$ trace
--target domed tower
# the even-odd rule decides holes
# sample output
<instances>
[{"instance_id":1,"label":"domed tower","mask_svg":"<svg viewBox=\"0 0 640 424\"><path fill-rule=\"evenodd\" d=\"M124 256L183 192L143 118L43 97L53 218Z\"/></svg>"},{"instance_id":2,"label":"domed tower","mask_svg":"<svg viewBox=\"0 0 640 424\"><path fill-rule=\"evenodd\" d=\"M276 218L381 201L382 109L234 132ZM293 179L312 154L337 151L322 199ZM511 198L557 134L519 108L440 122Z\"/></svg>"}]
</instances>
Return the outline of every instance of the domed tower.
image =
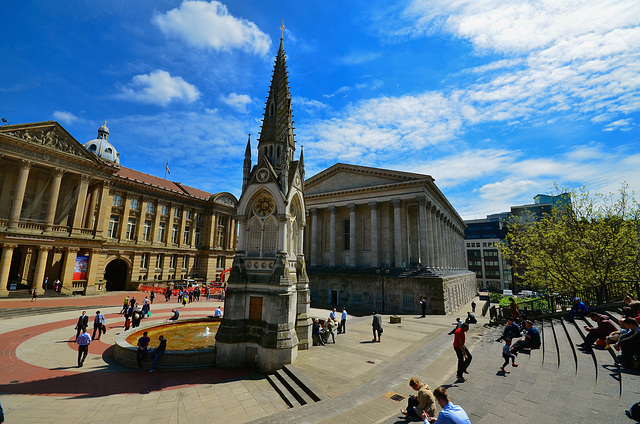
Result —
<instances>
[{"instance_id":1,"label":"domed tower","mask_svg":"<svg viewBox=\"0 0 640 424\"><path fill-rule=\"evenodd\" d=\"M312 347L311 332L309 282L306 271L303 250L303 233L306 221L303 187L304 175L303 162L294 160L295 148L292 113L285 54L281 36L259 139L257 164L251 169L250 141L247 145L243 170L243 189L237 210L239 224L238 245L228 283L225 304L225 314L216 336L216 362L218 366L227 367L255 366L262 372L272 372L296 360L298 350Z\"/></svg>"},{"instance_id":2,"label":"domed tower","mask_svg":"<svg viewBox=\"0 0 640 424\"><path fill-rule=\"evenodd\" d=\"M98 130L98 137L84 144L84 147L89 151L95 154L102 159L109 162L115 163L116 165L120 165L120 155L108 140L109 135L109 131L106 125L106 121Z\"/></svg>"}]
</instances>

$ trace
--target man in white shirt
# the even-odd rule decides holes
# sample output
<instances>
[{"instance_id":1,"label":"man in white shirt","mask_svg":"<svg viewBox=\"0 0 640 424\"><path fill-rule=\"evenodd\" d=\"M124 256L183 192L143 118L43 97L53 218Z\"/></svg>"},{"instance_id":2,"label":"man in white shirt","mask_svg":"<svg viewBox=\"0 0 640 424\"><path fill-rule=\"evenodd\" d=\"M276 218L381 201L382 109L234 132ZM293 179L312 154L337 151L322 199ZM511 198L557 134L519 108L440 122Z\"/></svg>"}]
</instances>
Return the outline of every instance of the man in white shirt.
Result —
<instances>
[{"instance_id":1,"label":"man in white shirt","mask_svg":"<svg viewBox=\"0 0 640 424\"><path fill-rule=\"evenodd\" d=\"M340 333L346 334L346 327L347 313L346 308L343 307L342 310L341 320L338 329L338 334L342 334Z\"/></svg>"},{"instance_id":2,"label":"man in white shirt","mask_svg":"<svg viewBox=\"0 0 640 424\"><path fill-rule=\"evenodd\" d=\"M88 354L88 347L92 340L90 335L86 331L86 327L81 327L81 333L78 337L76 341L78 345L78 367L82 367L83 363L86 358Z\"/></svg>"}]
</instances>

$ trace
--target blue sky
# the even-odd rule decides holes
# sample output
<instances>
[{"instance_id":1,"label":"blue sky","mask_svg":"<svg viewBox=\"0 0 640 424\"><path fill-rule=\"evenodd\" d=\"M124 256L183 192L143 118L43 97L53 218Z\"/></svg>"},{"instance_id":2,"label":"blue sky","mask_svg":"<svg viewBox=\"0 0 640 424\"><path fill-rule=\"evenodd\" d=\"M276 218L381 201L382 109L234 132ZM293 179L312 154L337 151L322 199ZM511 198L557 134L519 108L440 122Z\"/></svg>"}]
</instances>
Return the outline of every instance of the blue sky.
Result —
<instances>
[{"instance_id":1,"label":"blue sky","mask_svg":"<svg viewBox=\"0 0 640 424\"><path fill-rule=\"evenodd\" d=\"M510 205L529 203L537 193L554 193L554 183L563 187L583 185L592 192L616 192L625 180L633 191L640 187L640 150L638 126L640 119L640 7L636 0L469 0L347 1L343 2L269 1L262 0L225 2L156 0L118 1L26 1L4 3L0 17L0 115L15 124L56 119L81 143L96 138L98 128L106 119L111 141L120 152L123 166L161 177L168 158L173 180L211 192L228 191L240 197L243 155L248 133L252 134L253 159L280 34L281 19L285 25L285 40L298 146L304 146L308 178L337 162L430 174L463 218L472 219L507 210Z\"/></svg>"}]
</instances>

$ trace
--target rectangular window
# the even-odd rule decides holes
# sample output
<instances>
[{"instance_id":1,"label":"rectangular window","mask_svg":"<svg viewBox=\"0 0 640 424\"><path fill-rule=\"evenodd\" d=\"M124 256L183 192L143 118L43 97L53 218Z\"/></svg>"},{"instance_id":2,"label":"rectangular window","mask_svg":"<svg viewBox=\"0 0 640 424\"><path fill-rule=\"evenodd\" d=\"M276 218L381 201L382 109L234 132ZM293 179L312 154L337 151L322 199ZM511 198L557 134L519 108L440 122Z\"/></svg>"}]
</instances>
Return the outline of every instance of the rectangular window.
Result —
<instances>
[{"instance_id":1,"label":"rectangular window","mask_svg":"<svg viewBox=\"0 0 640 424\"><path fill-rule=\"evenodd\" d=\"M139 199L137 199L133 198L132 200L131 198L130 209L133 210L139 210Z\"/></svg>"},{"instance_id":2,"label":"rectangular window","mask_svg":"<svg viewBox=\"0 0 640 424\"><path fill-rule=\"evenodd\" d=\"M196 216L197 222L202 222L202 213L197 213Z\"/></svg>"},{"instance_id":3,"label":"rectangular window","mask_svg":"<svg viewBox=\"0 0 640 424\"><path fill-rule=\"evenodd\" d=\"M498 254L497 250L485 250L484 252L484 256L487 257L497 257L498 255Z\"/></svg>"},{"instance_id":4,"label":"rectangular window","mask_svg":"<svg viewBox=\"0 0 640 424\"><path fill-rule=\"evenodd\" d=\"M191 210L187 210L186 212L185 210L185 215L186 219L191 220L192 218L192 212Z\"/></svg>"},{"instance_id":5,"label":"rectangular window","mask_svg":"<svg viewBox=\"0 0 640 424\"><path fill-rule=\"evenodd\" d=\"M225 226L226 224L226 217L224 216L220 216L218 219L218 225L221 226Z\"/></svg>"},{"instance_id":6,"label":"rectangular window","mask_svg":"<svg viewBox=\"0 0 640 424\"><path fill-rule=\"evenodd\" d=\"M225 265L225 258L224 256L220 256L218 257L217 258L217 265L216 265L218 269L223 269Z\"/></svg>"},{"instance_id":7,"label":"rectangular window","mask_svg":"<svg viewBox=\"0 0 640 424\"><path fill-rule=\"evenodd\" d=\"M155 208L153 203L149 201L150 202L146 203L146 212L149 213L153 213Z\"/></svg>"},{"instance_id":8,"label":"rectangular window","mask_svg":"<svg viewBox=\"0 0 640 424\"><path fill-rule=\"evenodd\" d=\"M195 246L198 247L200 246L200 229L196 229L195 234Z\"/></svg>"},{"instance_id":9,"label":"rectangular window","mask_svg":"<svg viewBox=\"0 0 640 424\"><path fill-rule=\"evenodd\" d=\"M159 223L158 232L158 237L157 241L163 243L165 242L166 230L166 223L162 223Z\"/></svg>"},{"instance_id":10,"label":"rectangular window","mask_svg":"<svg viewBox=\"0 0 640 424\"><path fill-rule=\"evenodd\" d=\"M130 240L134 240L136 231L136 219L134 218L129 218L127 224L126 239Z\"/></svg>"},{"instance_id":11,"label":"rectangular window","mask_svg":"<svg viewBox=\"0 0 640 424\"><path fill-rule=\"evenodd\" d=\"M143 269L148 269L149 264L149 260L150 254L148 253L143 253L141 256L141 263L140 268Z\"/></svg>"},{"instance_id":12,"label":"rectangular window","mask_svg":"<svg viewBox=\"0 0 640 424\"><path fill-rule=\"evenodd\" d=\"M182 264L182 268L184 269L188 269L189 261L189 257L188 255L184 255L183 257Z\"/></svg>"},{"instance_id":13,"label":"rectangular window","mask_svg":"<svg viewBox=\"0 0 640 424\"><path fill-rule=\"evenodd\" d=\"M119 221L119 216L117 215L111 215L110 218L108 232L108 237L111 238L115 238L117 237Z\"/></svg>"},{"instance_id":14,"label":"rectangular window","mask_svg":"<svg viewBox=\"0 0 640 424\"><path fill-rule=\"evenodd\" d=\"M174 217L178 217L179 219L181 211L180 210L178 207L175 207L174 210Z\"/></svg>"},{"instance_id":15,"label":"rectangular window","mask_svg":"<svg viewBox=\"0 0 640 424\"><path fill-rule=\"evenodd\" d=\"M164 255L163 253L159 253L156 257L156 263L155 268L158 269L163 269Z\"/></svg>"},{"instance_id":16,"label":"rectangular window","mask_svg":"<svg viewBox=\"0 0 640 424\"><path fill-rule=\"evenodd\" d=\"M144 221L143 234L143 240L146 241L150 241L151 235L152 221L150 220L146 220Z\"/></svg>"},{"instance_id":17,"label":"rectangular window","mask_svg":"<svg viewBox=\"0 0 640 424\"><path fill-rule=\"evenodd\" d=\"M164 216L168 215L168 206L166 205L160 205L160 211L161 215L165 215Z\"/></svg>"},{"instance_id":18,"label":"rectangular window","mask_svg":"<svg viewBox=\"0 0 640 424\"><path fill-rule=\"evenodd\" d=\"M345 250L349 250L350 248L350 220L344 220L343 223L343 249Z\"/></svg>"},{"instance_id":19,"label":"rectangular window","mask_svg":"<svg viewBox=\"0 0 640 424\"><path fill-rule=\"evenodd\" d=\"M190 229L189 227L185 227L183 238L183 244L187 245L188 243L189 245L190 233Z\"/></svg>"},{"instance_id":20,"label":"rectangular window","mask_svg":"<svg viewBox=\"0 0 640 424\"><path fill-rule=\"evenodd\" d=\"M176 244L178 243L178 232L179 230L178 225L173 225L172 229L171 238L171 243Z\"/></svg>"},{"instance_id":21,"label":"rectangular window","mask_svg":"<svg viewBox=\"0 0 640 424\"><path fill-rule=\"evenodd\" d=\"M113 195L113 199L112 206L114 206L118 207L122 206L122 197L123 196L115 194L117 195Z\"/></svg>"},{"instance_id":22,"label":"rectangular window","mask_svg":"<svg viewBox=\"0 0 640 424\"><path fill-rule=\"evenodd\" d=\"M199 266L199 256L195 255L197 256L194 256L194 264L193 266L196 270Z\"/></svg>"},{"instance_id":23,"label":"rectangular window","mask_svg":"<svg viewBox=\"0 0 640 424\"><path fill-rule=\"evenodd\" d=\"M177 254L173 254L170 256L170 260L169 267L171 269L175 269L177 260Z\"/></svg>"}]
</instances>

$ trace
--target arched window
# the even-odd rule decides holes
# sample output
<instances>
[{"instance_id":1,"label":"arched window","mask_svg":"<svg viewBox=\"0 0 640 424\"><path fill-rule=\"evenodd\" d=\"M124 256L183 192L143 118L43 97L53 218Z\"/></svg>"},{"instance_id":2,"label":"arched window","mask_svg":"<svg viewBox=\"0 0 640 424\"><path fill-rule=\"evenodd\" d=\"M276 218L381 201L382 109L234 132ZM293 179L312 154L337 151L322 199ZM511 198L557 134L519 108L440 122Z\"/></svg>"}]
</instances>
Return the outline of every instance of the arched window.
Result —
<instances>
[{"instance_id":1,"label":"arched window","mask_svg":"<svg viewBox=\"0 0 640 424\"><path fill-rule=\"evenodd\" d=\"M94 144L93 144L89 146L89 151L95 153L97 149L97 146Z\"/></svg>"},{"instance_id":2,"label":"arched window","mask_svg":"<svg viewBox=\"0 0 640 424\"><path fill-rule=\"evenodd\" d=\"M278 224L276 219L272 216L267 219L264 226L263 249L263 255L268 256L275 255L277 247L278 229Z\"/></svg>"},{"instance_id":3,"label":"arched window","mask_svg":"<svg viewBox=\"0 0 640 424\"><path fill-rule=\"evenodd\" d=\"M106 153L110 154L112 153L112 149L110 148L106 148L105 151Z\"/></svg>"},{"instance_id":4,"label":"arched window","mask_svg":"<svg viewBox=\"0 0 640 424\"><path fill-rule=\"evenodd\" d=\"M255 217L251 220L249 225L248 244L247 252L249 256L256 256L260 254L261 238L261 223L259 218Z\"/></svg>"}]
</instances>

